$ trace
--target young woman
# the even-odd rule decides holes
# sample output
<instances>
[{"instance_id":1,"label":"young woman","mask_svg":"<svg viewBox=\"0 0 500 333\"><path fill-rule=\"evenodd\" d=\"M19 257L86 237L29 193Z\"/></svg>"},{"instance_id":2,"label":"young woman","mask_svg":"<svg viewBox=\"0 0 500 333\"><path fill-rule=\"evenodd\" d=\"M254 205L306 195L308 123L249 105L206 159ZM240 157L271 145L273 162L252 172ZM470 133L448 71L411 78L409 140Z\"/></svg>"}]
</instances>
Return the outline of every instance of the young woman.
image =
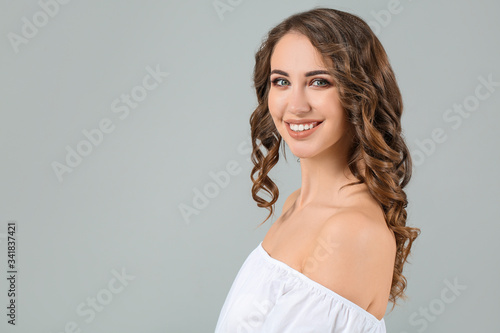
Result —
<instances>
[{"instance_id":1,"label":"young woman","mask_svg":"<svg viewBox=\"0 0 500 333\"><path fill-rule=\"evenodd\" d=\"M388 303L405 297L406 280L402 273L413 242L420 233L419 229L406 226L407 197L403 189L410 180L412 168L411 159L401 130L402 99L394 74L382 45L366 23L355 15L327 8L317 8L288 18L270 31L257 53L254 71L254 83L259 103L250 120L253 147L252 194L257 204L270 210L268 220L280 191L267 174L278 161L280 146L286 143L293 154L301 160L301 186L286 199L281 215L271 227L263 240L250 254L239 271L222 308L215 332L386 332L384 317ZM260 190L267 192L272 198L268 202L257 195Z\"/></svg>"}]
</instances>

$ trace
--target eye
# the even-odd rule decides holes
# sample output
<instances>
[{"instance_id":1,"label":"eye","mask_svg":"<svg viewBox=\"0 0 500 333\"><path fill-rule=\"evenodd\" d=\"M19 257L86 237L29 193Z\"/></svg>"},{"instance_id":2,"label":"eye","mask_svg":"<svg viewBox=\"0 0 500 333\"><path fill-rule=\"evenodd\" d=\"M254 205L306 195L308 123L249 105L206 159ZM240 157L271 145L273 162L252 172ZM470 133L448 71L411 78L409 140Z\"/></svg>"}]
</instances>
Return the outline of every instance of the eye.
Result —
<instances>
[{"instance_id":1,"label":"eye","mask_svg":"<svg viewBox=\"0 0 500 333\"><path fill-rule=\"evenodd\" d=\"M281 78L277 78L273 80L272 79L272 83L274 86L278 86L289 85L289 82L285 79ZM283 83L285 84L282 84Z\"/></svg>"},{"instance_id":2,"label":"eye","mask_svg":"<svg viewBox=\"0 0 500 333\"><path fill-rule=\"evenodd\" d=\"M327 87L331 85L331 84L328 80L324 79L316 79L312 81L313 85L317 86L318 87ZM315 85L314 83L318 83L317 82L321 83L319 85Z\"/></svg>"}]
</instances>

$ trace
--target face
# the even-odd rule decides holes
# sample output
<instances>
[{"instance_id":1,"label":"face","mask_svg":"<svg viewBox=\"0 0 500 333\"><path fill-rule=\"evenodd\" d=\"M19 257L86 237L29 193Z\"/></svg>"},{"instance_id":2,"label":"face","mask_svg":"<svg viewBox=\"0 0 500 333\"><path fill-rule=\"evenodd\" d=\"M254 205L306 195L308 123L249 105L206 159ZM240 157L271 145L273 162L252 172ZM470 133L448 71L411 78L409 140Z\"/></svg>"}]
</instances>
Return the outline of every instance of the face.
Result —
<instances>
[{"instance_id":1,"label":"face","mask_svg":"<svg viewBox=\"0 0 500 333\"><path fill-rule=\"evenodd\" d=\"M304 159L323 154L327 155L331 154L342 145L349 144L346 135L349 126L345 116L345 112L340 102L337 88L334 85L333 77L328 73L321 54L314 47L306 36L296 33L288 33L279 40L271 57L271 87L269 92L268 103L269 110L278 131L287 144L294 155Z\"/></svg>"}]
</instances>

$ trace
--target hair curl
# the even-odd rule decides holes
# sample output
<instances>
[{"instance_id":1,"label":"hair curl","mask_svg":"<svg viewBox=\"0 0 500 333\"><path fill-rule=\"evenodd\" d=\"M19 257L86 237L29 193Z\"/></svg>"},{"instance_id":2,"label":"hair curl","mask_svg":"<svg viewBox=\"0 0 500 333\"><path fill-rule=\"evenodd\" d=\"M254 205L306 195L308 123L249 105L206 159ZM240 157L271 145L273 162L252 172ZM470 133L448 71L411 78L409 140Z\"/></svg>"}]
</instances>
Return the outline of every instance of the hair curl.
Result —
<instances>
[{"instance_id":1,"label":"hair curl","mask_svg":"<svg viewBox=\"0 0 500 333\"><path fill-rule=\"evenodd\" d=\"M420 233L420 229L406 226L407 213L406 209L408 201L403 189L410 180L412 172L412 160L407 146L402 135L401 118L403 106L401 93L384 48L369 26L360 18L352 14L328 8L316 8L291 16L269 31L255 55L255 64L253 77L258 103L250 118L252 145L253 149L251 159L254 165L250 177L253 183L252 196L259 207L264 207L270 211L268 216L261 224L274 214L273 207L279 196L279 190L268 174L279 160L279 148L282 143L283 153L286 159L284 143L274 124L268 108L269 81L271 56L277 42L288 32L297 32L306 36L325 59L331 59L334 65L330 69L337 87L341 103L346 112L347 118L353 129L353 140L348 154L348 167L358 181L344 186L366 183L371 194L382 207L387 225L394 232L397 248L389 301L395 306L398 298L407 299L404 291L408 282L402 273L413 243ZM267 201L257 195L261 189L271 196L271 200ZM359 168L359 161L363 162L363 174Z\"/></svg>"}]
</instances>

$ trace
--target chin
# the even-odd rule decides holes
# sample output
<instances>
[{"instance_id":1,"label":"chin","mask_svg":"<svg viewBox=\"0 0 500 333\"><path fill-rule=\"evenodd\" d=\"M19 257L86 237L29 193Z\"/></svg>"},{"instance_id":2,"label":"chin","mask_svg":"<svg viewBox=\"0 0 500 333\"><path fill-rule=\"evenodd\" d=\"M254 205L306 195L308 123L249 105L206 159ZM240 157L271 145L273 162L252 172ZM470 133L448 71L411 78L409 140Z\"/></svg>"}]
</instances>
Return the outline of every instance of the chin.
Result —
<instances>
[{"instance_id":1,"label":"chin","mask_svg":"<svg viewBox=\"0 0 500 333\"><path fill-rule=\"evenodd\" d=\"M316 155L316 153L311 152L297 151L291 150L292 154L297 158L303 159L312 157Z\"/></svg>"},{"instance_id":2,"label":"chin","mask_svg":"<svg viewBox=\"0 0 500 333\"><path fill-rule=\"evenodd\" d=\"M297 149L297 147L292 147L296 149L292 149L289 145L290 150L295 157L301 159L310 158L321 155L322 154L329 154L329 149L331 149L333 145L328 145L330 146L324 146L310 147L312 146L304 147L300 147L303 149Z\"/></svg>"}]
</instances>

